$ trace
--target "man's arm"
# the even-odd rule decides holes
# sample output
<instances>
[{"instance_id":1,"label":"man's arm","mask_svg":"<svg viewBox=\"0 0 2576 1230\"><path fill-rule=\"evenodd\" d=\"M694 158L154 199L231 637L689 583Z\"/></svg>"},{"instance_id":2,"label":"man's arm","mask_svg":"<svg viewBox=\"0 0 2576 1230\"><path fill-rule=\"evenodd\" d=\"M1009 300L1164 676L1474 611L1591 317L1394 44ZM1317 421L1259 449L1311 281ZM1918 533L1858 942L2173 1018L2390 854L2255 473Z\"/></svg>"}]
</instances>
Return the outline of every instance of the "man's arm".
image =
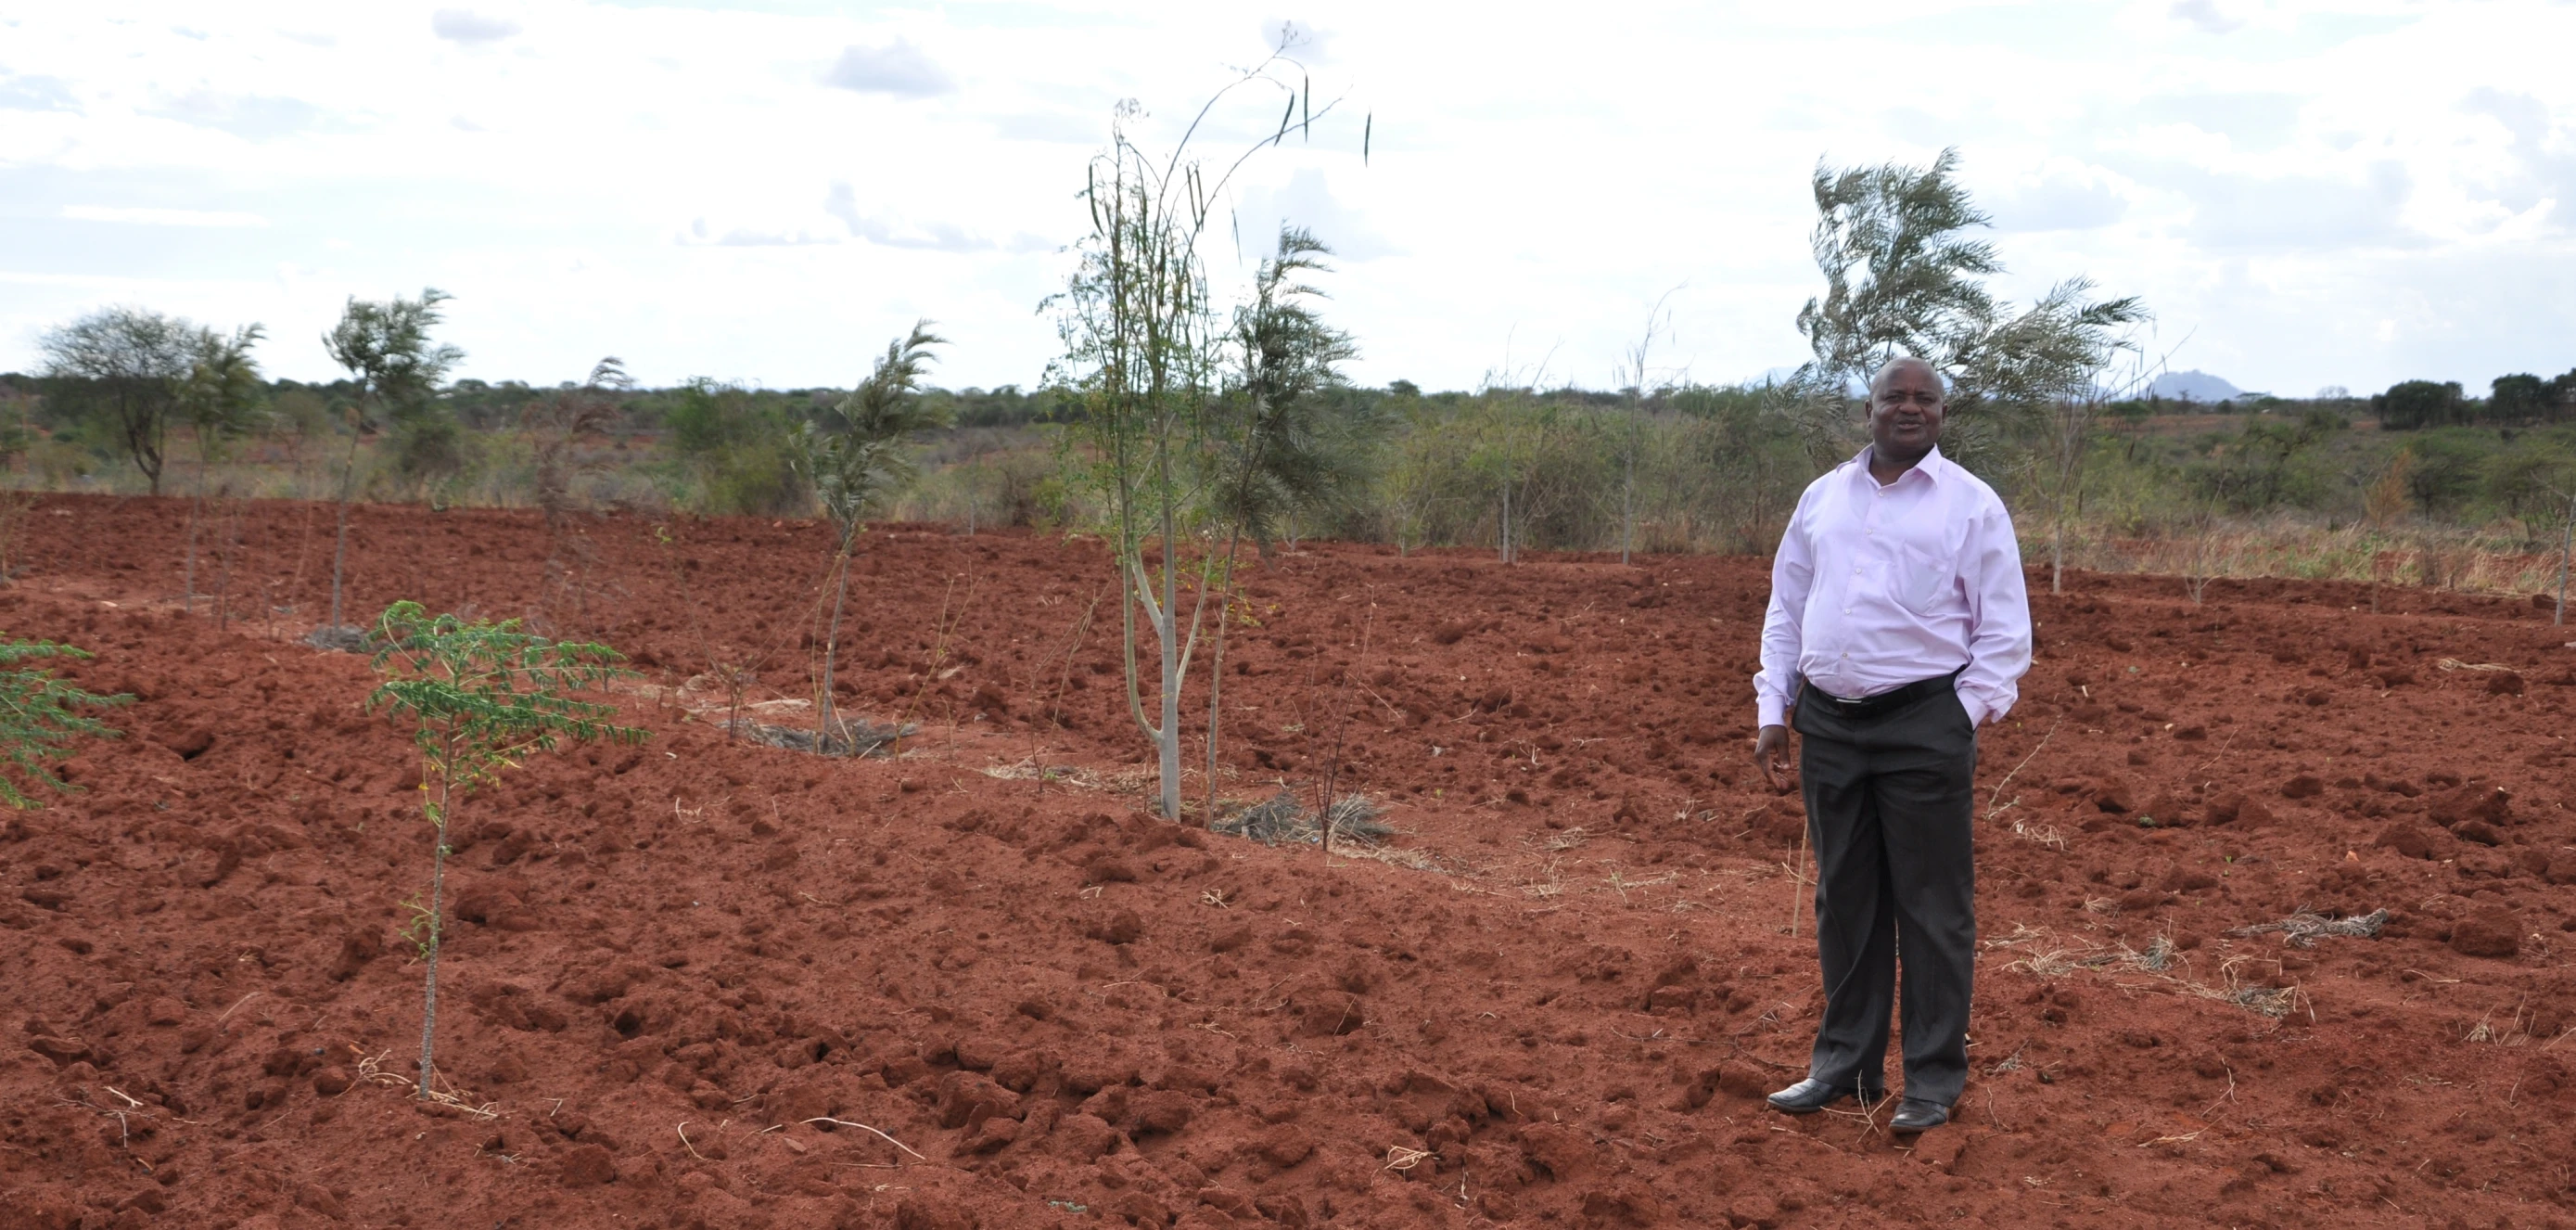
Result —
<instances>
[{"instance_id":1,"label":"man's arm","mask_svg":"<svg viewBox=\"0 0 2576 1230\"><path fill-rule=\"evenodd\" d=\"M1792 515L1774 558L1771 595L1761 638L1762 669L1755 678L1758 732L1753 754L1758 768L1775 790L1787 789L1788 753L1787 709L1794 703L1798 662L1802 651L1803 616L1812 585L1813 549L1805 525L1812 485Z\"/></svg>"},{"instance_id":2,"label":"man's arm","mask_svg":"<svg viewBox=\"0 0 2576 1230\"><path fill-rule=\"evenodd\" d=\"M1808 499L1802 498L1788 523L1773 562L1770 599L1761 636L1760 653L1762 668L1754 679L1759 727L1783 725L1786 709L1794 702L1798 664L1802 648L1802 621L1813 579L1813 548L1805 527Z\"/></svg>"},{"instance_id":3,"label":"man's arm","mask_svg":"<svg viewBox=\"0 0 2576 1230\"><path fill-rule=\"evenodd\" d=\"M1962 575L1971 612L1970 659L1956 686L1963 705L1974 723L1981 725L2004 716L2018 699L2017 681L2031 665L2032 633L2020 550L2007 510L1997 501L1983 511L1971 526L1963 548Z\"/></svg>"}]
</instances>

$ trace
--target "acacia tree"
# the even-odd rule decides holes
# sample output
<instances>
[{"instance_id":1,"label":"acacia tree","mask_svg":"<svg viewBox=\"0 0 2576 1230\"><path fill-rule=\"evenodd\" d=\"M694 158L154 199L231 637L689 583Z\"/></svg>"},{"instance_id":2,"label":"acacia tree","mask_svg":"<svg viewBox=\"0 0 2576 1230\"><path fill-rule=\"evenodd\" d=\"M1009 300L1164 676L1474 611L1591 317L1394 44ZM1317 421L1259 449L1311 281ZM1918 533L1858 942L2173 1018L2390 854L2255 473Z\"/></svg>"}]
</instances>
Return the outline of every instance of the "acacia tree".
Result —
<instances>
[{"instance_id":1,"label":"acacia tree","mask_svg":"<svg viewBox=\"0 0 2576 1230\"><path fill-rule=\"evenodd\" d=\"M196 453L196 488L190 510L184 578L185 606L193 612L198 523L206 497L207 474L212 464L230 443L257 430L264 420L264 387L259 368L249 351L264 337L264 329L256 323L241 327L228 337L208 329L197 330L192 342L193 360L175 395L174 409L190 426Z\"/></svg>"},{"instance_id":2,"label":"acacia tree","mask_svg":"<svg viewBox=\"0 0 2576 1230\"><path fill-rule=\"evenodd\" d=\"M1203 106L1168 155L1154 157L1133 141L1129 128L1146 114L1132 99L1118 105L1109 148L1092 160L1084 195L1093 225L1066 289L1047 302L1058 311L1064 353L1050 367L1050 380L1072 397L1091 455L1090 475L1106 506L1112 559L1121 587L1122 645L1130 713L1158 753L1161 813L1176 820L1180 813L1179 702L1209 597L1213 551L1187 558L1210 486L1206 458L1225 331L1217 320L1198 246L1233 175L1251 156L1295 131L1309 131L1316 114L1299 65L1277 53L1226 85ZM1241 90L1265 85L1287 96L1277 130L1213 173L1196 156L1193 139L1218 106ZM1147 714L1137 660L1139 615L1158 641L1160 722ZM1181 572L1194 567L1197 574L1186 628L1179 613Z\"/></svg>"},{"instance_id":3,"label":"acacia tree","mask_svg":"<svg viewBox=\"0 0 2576 1230\"><path fill-rule=\"evenodd\" d=\"M934 359L930 348L945 344L926 319L916 323L907 337L891 342L867 379L833 406L821 423L799 423L792 437L792 452L834 527L835 537L829 568L834 593L822 640L821 665L816 677L817 750L827 752L836 744L857 746L835 715L833 693L838 631L842 620L852 551L872 511L916 474L909 444L918 433L947 423L947 408L919 397L924 372Z\"/></svg>"},{"instance_id":4,"label":"acacia tree","mask_svg":"<svg viewBox=\"0 0 2576 1230\"><path fill-rule=\"evenodd\" d=\"M190 373L199 331L184 320L137 308L111 306L49 331L39 342L45 374L57 383L49 393L59 401L86 406L112 420L129 456L148 481L150 494L160 495L169 425L181 384Z\"/></svg>"},{"instance_id":5,"label":"acacia tree","mask_svg":"<svg viewBox=\"0 0 2576 1230\"><path fill-rule=\"evenodd\" d=\"M419 603L398 600L381 615L373 632L373 667L388 678L367 696L366 708L411 720L422 763L421 805L434 833L429 904L416 910L411 933L425 961L424 1008L417 1097L431 1097L439 951L443 929L443 872L456 810L463 795L494 781L530 754L553 749L562 739L640 742L648 732L613 724L614 706L575 699L571 693L600 688L623 674L623 656L601 644L552 641L520 631L519 621L468 622L452 614L429 615Z\"/></svg>"},{"instance_id":6,"label":"acacia tree","mask_svg":"<svg viewBox=\"0 0 2576 1230\"><path fill-rule=\"evenodd\" d=\"M459 347L431 342L429 331L444 319L439 306L451 297L433 288L425 288L419 299L376 302L348 298L341 321L322 339L331 359L349 371L360 387L349 409L350 444L344 460L338 494L328 630L332 636L344 636L341 613L349 508L354 497L359 443L377 412L425 400L448 371L464 357Z\"/></svg>"}]
</instances>

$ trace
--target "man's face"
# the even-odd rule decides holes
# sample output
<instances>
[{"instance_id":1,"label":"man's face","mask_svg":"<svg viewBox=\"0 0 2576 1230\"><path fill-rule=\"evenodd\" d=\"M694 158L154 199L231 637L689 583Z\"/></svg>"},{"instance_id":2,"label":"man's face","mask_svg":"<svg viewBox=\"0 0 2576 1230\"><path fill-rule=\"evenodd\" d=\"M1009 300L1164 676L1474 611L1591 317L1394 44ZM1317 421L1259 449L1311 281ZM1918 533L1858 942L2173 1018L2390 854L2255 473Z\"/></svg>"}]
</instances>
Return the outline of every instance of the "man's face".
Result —
<instances>
[{"instance_id":1,"label":"man's face","mask_svg":"<svg viewBox=\"0 0 2576 1230\"><path fill-rule=\"evenodd\" d=\"M1879 458L1906 463L1923 457L1937 444L1946 408L1939 378L1928 366L1920 363L1897 363L1882 372L1872 387L1869 419L1874 447Z\"/></svg>"}]
</instances>

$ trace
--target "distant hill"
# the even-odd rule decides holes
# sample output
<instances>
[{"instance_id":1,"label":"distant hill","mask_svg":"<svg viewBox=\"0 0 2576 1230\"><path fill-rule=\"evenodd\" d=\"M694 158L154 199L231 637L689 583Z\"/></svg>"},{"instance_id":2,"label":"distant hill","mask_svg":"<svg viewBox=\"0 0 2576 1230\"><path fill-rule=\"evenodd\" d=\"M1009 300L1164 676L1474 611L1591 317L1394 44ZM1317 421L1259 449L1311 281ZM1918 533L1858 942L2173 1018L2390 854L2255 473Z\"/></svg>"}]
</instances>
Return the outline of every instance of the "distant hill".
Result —
<instances>
[{"instance_id":1,"label":"distant hill","mask_svg":"<svg viewBox=\"0 0 2576 1230\"><path fill-rule=\"evenodd\" d=\"M2221 377L2195 370L2178 372L2168 372L2157 377L2148 388L2149 395L2174 400L2208 403L2225 402L2243 395L2243 391Z\"/></svg>"}]
</instances>

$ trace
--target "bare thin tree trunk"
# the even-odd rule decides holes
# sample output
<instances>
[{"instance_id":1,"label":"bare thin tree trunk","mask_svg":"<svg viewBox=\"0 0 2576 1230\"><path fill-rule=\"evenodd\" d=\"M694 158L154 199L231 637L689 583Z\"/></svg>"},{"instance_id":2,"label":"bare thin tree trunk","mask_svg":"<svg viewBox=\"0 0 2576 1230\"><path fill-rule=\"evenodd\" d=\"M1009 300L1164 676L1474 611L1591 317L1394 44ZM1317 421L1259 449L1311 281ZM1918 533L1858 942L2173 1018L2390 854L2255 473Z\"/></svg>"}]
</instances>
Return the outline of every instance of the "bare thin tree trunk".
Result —
<instances>
[{"instance_id":1,"label":"bare thin tree trunk","mask_svg":"<svg viewBox=\"0 0 2576 1230\"><path fill-rule=\"evenodd\" d=\"M2052 528L2051 557L2052 563L2051 594L2062 594L2064 519L2062 513Z\"/></svg>"},{"instance_id":2,"label":"bare thin tree trunk","mask_svg":"<svg viewBox=\"0 0 2576 1230\"><path fill-rule=\"evenodd\" d=\"M2576 497L2571 497L2567 521L2562 533L2562 557L2556 607L2553 619L2555 625L2565 624L2571 553L2576 553Z\"/></svg>"},{"instance_id":3,"label":"bare thin tree trunk","mask_svg":"<svg viewBox=\"0 0 2576 1230\"><path fill-rule=\"evenodd\" d=\"M362 430L353 428L352 441L344 466L337 509L329 622L328 626L335 630L342 626L342 602L344 567L350 505L353 494L355 461Z\"/></svg>"},{"instance_id":4,"label":"bare thin tree trunk","mask_svg":"<svg viewBox=\"0 0 2576 1230\"><path fill-rule=\"evenodd\" d=\"M828 754L828 741L836 735L847 736L837 721L833 699L838 628L843 614L850 561L850 540L845 536L836 564L838 580L835 598L825 640L825 651L818 698L817 754Z\"/></svg>"},{"instance_id":5,"label":"bare thin tree trunk","mask_svg":"<svg viewBox=\"0 0 2576 1230\"><path fill-rule=\"evenodd\" d=\"M219 633L228 627L228 604L229 576L234 557L240 546L240 529L241 509L236 501L230 511L219 560L219 573L215 598Z\"/></svg>"},{"instance_id":6,"label":"bare thin tree trunk","mask_svg":"<svg viewBox=\"0 0 2576 1230\"><path fill-rule=\"evenodd\" d=\"M1232 571L1239 542L1239 532L1230 538L1221 576L1220 605L1211 662L1208 707L1204 821L1211 828L1217 816L1218 751L1221 725L1221 688L1231 595Z\"/></svg>"},{"instance_id":7,"label":"bare thin tree trunk","mask_svg":"<svg viewBox=\"0 0 2576 1230\"><path fill-rule=\"evenodd\" d=\"M197 554L197 540L198 524L204 500L206 460L200 455L196 487L191 499L186 531L185 563L183 569L183 607L191 616L194 612L194 577Z\"/></svg>"},{"instance_id":8,"label":"bare thin tree trunk","mask_svg":"<svg viewBox=\"0 0 2576 1230\"><path fill-rule=\"evenodd\" d=\"M433 1055L437 986L437 972L442 928L444 859L447 853L448 807L451 796L450 782L442 775L440 786L440 802L434 830L433 885L425 948L424 1012L417 1097L427 1100L432 1092Z\"/></svg>"},{"instance_id":9,"label":"bare thin tree trunk","mask_svg":"<svg viewBox=\"0 0 2576 1230\"><path fill-rule=\"evenodd\" d=\"M1162 684L1160 733L1158 739L1158 766L1161 776L1161 804L1163 816L1177 822L1180 818L1180 764L1178 728L1181 661L1177 641L1177 553L1174 530L1173 502L1166 479L1162 517L1162 542L1164 555L1163 600L1158 632Z\"/></svg>"},{"instance_id":10,"label":"bare thin tree trunk","mask_svg":"<svg viewBox=\"0 0 2576 1230\"><path fill-rule=\"evenodd\" d=\"M1635 440L1636 424L1632 423L1632 437L1624 459L1622 499L1622 518L1621 563L1623 567L1631 564L1634 527L1635 459L1637 444Z\"/></svg>"}]
</instances>

